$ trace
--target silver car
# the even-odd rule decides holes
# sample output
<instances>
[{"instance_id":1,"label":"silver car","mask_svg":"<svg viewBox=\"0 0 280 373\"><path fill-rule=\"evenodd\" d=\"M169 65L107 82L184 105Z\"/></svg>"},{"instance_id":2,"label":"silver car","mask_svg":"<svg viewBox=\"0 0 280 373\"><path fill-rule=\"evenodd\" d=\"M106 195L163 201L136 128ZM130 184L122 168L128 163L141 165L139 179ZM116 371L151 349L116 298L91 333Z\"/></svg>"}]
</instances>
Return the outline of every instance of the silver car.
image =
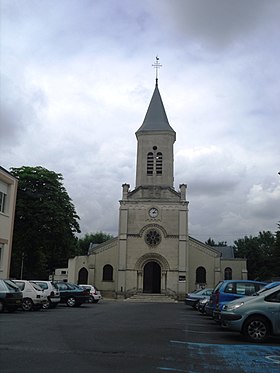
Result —
<instances>
[{"instance_id":1,"label":"silver car","mask_svg":"<svg viewBox=\"0 0 280 373\"><path fill-rule=\"evenodd\" d=\"M221 320L222 326L232 330L241 332L250 342L262 342L266 340L269 335L280 335L280 285L263 291L260 291L253 296L241 298L233 301L223 306L221 313Z\"/></svg>"}]
</instances>

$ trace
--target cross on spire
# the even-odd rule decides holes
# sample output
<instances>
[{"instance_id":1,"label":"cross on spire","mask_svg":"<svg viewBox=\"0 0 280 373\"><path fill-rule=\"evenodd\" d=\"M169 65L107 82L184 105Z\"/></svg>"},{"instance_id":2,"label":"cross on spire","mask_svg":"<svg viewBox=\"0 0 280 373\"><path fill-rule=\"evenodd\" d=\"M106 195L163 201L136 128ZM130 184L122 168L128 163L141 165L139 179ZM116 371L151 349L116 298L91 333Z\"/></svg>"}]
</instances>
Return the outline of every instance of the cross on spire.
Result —
<instances>
[{"instance_id":1,"label":"cross on spire","mask_svg":"<svg viewBox=\"0 0 280 373\"><path fill-rule=\"evenodd\" d=\"M160 57L156 56L156 59L154 64L151 65L156 69L156 86L158 83L158 71L161 66L162 68L162 66L159 62L159 58Z\"/></svg>"}]
</instances>

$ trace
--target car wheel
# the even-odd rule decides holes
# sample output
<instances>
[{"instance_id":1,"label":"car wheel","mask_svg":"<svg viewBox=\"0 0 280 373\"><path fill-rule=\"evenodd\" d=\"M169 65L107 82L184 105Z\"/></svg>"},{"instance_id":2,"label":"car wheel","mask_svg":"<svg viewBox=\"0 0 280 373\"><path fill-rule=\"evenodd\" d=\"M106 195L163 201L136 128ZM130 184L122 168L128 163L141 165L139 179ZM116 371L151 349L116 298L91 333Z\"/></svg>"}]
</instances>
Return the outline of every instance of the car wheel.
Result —
<instances>
[{"instance_id":1,"label":"car wheel","mask_svg":"<svg viewBox=\"0 0 280 373\"><path fill-rule=\"evenodd\" d=\"M90 296L88 302L89 303L94 303L94 297L92 296Z\"/></svg>"},{"instance_id":2,"label":"car wheel","mask_svg":"<svg viewBox=\"0 0 280 373\"><path fill-rule=\"evenodd\" d=\"M48 299L43 305L42 307L43 309L47 309L51 308L51 303Z\"/></svg>"},{"instance_id":3,"label":"car wheel","mask_svg":"<svg viewBox=\"0 0 280 373\"><path fill-rule=\"evenodd\" d=\"M93 303L98 303L99 300L95 300L94 298Z\"/></svg>"},{"instance_id":4,"label":"car wheel","mask_svg":"<svg viewBox=\"0 0 280 373\"><path fill-rule=\"evenodd\" d=\"M74 297L70 297L68 298L66 303L68 307L74 307L76 304L76 299Z\"/></svg>"},{"instance_id":5,"label":"car wheel","mask_svg":"<svg viewBox=\"0 0 280 373\"><path fill-rule=\"evenodd\" d=\"M4 306L3 302L0 301L0 313L4 311Z\"/></svg>"},{"instance_id":6,"label":"car wheel","mask_svg":"<svg viewBox=\"0 0 280 373\"><path fill-rule=\"evenodd\" d=\"M252 342L259 343L260 343L266 340L270 333L270 328L268 323L266 319L260 316L256 316L249 318L245 323L243 329L243 333L248 340Z\"/></svg>"},{"instance_id":7,"label":"car wheel","mask_svg":"<svg viewBox=\"0 0 280 373\"><path fill-rule=\"evenodd\" d=\"M25 311L30 311L33 307L33 303L31 299L29 298L24 298L22 302L22 309Z\"/></svg>"}]
</instances>

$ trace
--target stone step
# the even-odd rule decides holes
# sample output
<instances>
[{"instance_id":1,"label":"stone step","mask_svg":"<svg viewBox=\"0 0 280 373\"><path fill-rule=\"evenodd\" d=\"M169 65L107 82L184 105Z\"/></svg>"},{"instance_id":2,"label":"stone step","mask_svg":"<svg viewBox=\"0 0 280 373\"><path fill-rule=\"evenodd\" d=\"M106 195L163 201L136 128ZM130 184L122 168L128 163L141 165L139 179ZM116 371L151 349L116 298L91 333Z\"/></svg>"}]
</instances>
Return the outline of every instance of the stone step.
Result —
<instances>
[{"instance_id":1,"label":"stone step","mask_svg":"<svg viewBox=\"0 0 280 373\"><path fill-rule=\"evenodd\" d=\"M152 302L165 303L177 303L177 300L174 299L166 295L162 294L154 294L142 293L140 294L136 294L132 296L129 298L125 299L125 301L132 302L139 302L148 303Z\"/></svg>"}]
</instances>

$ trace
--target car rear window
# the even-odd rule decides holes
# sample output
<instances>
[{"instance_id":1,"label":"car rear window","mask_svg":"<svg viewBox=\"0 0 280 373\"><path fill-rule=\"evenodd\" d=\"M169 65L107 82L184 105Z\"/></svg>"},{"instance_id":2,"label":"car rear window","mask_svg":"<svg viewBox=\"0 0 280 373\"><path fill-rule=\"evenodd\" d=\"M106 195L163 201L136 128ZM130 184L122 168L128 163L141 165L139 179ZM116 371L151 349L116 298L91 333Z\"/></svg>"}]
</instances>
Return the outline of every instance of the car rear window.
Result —
<instances>
[{"instance_id":1,"label":"car rear window","mask_svg":"<svg viewBox=\"0 0 280 373\"><path fill-rule=\"evenodd\" d=\"M35 288L34 289L38 291L42 291L42 288L38 285L36 283L32 283L31 281L31 285Z\"/></svg>"},{"instance_id":2,"label":"car rear window","mask_svg":"<svg viewBox=\"0 0 280 373\"><path fill-rule=\"evenodd\" d=\"M33 282L36 284L39 286L40 286L40 288L44 290L48 289L48 287L47 283L41 282Z\"/></svg>"},{"instance_id":3,"label":"car rear window","mask_svg":"<svg viewBox=\"0 0 280 373\"><path fill-rule=\"evenodd\" d=\"M19 291L19 288L16 284L9 280L6 280L4 281L9 290L15 291Z\"/></svg>"}]
</instances>

